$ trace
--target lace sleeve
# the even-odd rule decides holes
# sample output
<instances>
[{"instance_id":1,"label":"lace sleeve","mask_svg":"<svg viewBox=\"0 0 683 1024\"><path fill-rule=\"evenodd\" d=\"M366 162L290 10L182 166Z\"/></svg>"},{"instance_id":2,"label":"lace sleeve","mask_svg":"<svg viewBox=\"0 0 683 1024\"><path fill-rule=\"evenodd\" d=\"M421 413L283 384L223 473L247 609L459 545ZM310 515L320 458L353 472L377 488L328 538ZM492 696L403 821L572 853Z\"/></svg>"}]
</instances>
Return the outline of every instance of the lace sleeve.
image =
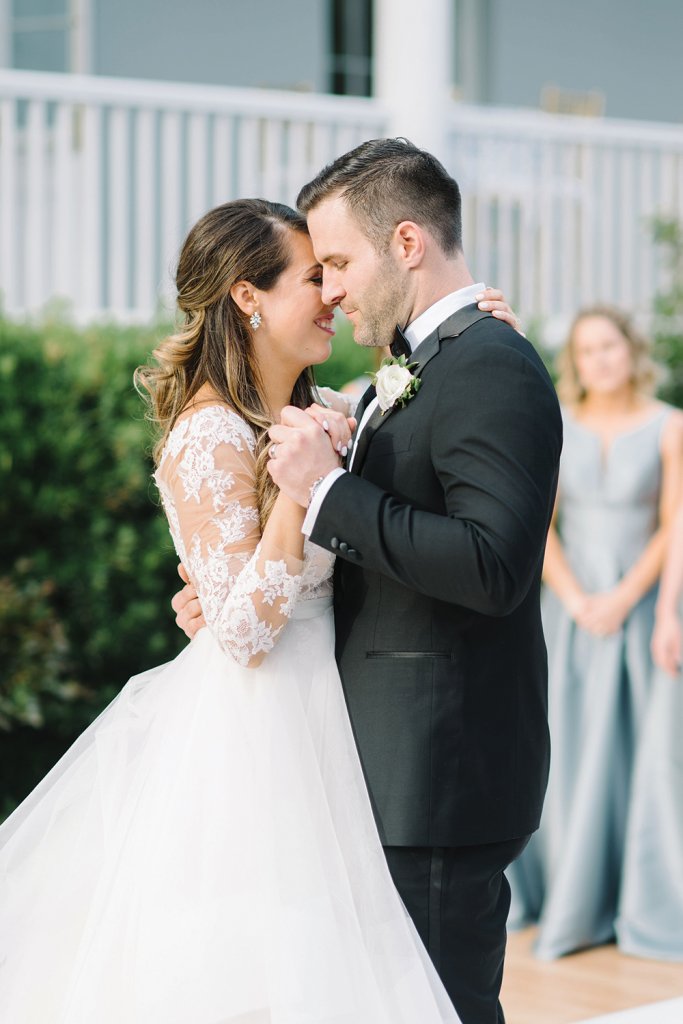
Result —
<instances>
[{"instance_id":1,"label":"lace sleeve","mask_svg":"<svg viewBox=\"0 0 683 1024\"><path fill-rule=\"evenodd\" d=\"M176 424L168 439L156 476L176 550L198 592L206 622L223 649L242 665L254 666L270 651L292 612L300 589L304 562L261 542L255 492L255 440L250 428L234 411L217 406L204 408Z\"/></svg>"},{"instance_id":2,"label":"lace sleeve","mask_svg":"<svg viewBox=\"0 0 683 1024\"><path fill-rule=\"evenodd\" d=\"M362 387L358 395L347 393L338 392L328 387L318 387L318 393L323 404L342 413L347 416L354 416L355 412L364 389Z\"/></svg>"}]
</instances>

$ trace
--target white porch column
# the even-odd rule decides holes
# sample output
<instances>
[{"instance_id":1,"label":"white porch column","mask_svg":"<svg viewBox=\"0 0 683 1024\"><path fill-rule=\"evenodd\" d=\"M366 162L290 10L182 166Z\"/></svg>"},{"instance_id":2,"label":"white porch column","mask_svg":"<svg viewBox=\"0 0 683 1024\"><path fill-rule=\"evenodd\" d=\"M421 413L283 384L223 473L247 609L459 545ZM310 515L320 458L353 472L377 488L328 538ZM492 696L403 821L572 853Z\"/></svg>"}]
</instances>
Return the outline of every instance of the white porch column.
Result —
<instances>
[{"instance_id":1,"label":"white porch column","mask_svg":"<svg viewBox=\"0 0 683 1024\"><path fill-rule=\"evenodd\" d=\"M402 135L443 159L446 151L446 116L452 82L454 0L375 0L374 45L374 93L389 109L388 135L393 136Z\"/></svg>"},{"instance_id":2,"label":"white porch column","mask_svg":"<svg viewBox=\"0 0 683 1024\"><path fill-rule=\"evenodd\" d=\"M92 60L92 5L91 0L69 0L70 30L70 64L69 69L72 73L83 74L93 73Z\"/></svg>"}]
</instances>

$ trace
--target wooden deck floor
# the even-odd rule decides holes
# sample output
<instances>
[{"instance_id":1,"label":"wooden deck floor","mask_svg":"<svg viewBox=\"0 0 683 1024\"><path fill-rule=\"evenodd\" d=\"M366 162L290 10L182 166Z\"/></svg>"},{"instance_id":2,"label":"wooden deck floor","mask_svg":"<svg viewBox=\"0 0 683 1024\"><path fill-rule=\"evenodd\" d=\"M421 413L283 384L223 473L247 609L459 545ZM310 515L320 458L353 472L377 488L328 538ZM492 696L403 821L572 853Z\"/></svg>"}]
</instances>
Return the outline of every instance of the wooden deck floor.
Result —
<instances>
[{"instance_id":1,"label":"wooden deck floor","mask_svg":"<svg viewBox=\"0 0 683 1024\"><path fill-rule=\"evenodd\" d=\"M536 960L530 951L534 933L533 928L509 935L502 999L508 1024L574 1024L601 1015L683 996L683 965L658 962L623 955L612 945L574 954L549 963Z\"/></svg>"}]
</instances>

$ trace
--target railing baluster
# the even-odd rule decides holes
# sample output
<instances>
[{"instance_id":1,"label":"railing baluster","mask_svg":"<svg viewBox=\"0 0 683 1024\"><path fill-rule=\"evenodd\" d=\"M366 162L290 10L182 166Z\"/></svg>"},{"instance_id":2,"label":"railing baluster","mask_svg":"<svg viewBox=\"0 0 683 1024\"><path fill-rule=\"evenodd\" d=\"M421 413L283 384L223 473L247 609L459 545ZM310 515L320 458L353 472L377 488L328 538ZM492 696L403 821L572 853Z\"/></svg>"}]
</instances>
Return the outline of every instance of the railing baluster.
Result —
<instances>
[{"instance_id":1,"label":"railing baluster","mask_svg":"<svg viewBox=\"0 0 683 1024\"><path fill-rule=\"evenodd\" d=\"M642 236L638 218L638 208L634 176L634 153L632 149L624 147L620 151L618 157L620 192L619 216L621 239L619 249L617 285L615 291L615 301L627 310L633 306L636 289L636 253L646 241Z\"/></svg>"},{"instance_id":2,"label":"railing baluster","mask_svg":"<svg viewBox=\"0 0 683 1024\"><path fill-rule=\"evenodd\" d=\"M225 116L215 116L213 124L213 151L212 202L213 206L222 204L236 197L237 191L234 177L232 136L234 123L232 118Z\"/></svg>"},{"instance_id":3,"label":"railing baluster","mask_svg":"<svg viewBox=\"0 0 683 1024\"><path fill-rule=\"evenodd\" d=\"M129 292L130 250L131 242L129 224L130 212L129 203L130 191L129 184L130 174L129 115L127 109L115 108L109 114L109 177L107 221L108 226L107 295L107 305L116 314L125 316L130 307Z\"/></svg>"},{"instance_id":4,"label":"railing baluster","mask_svg":"<svg viewBox=\"0 0 683 1024\"><path fill-rule=\"evenodd\" d=\"M264 127L263 171L262 182L263 194L265 198L275 201L286 202L287 198L284 182L284 129L282 121L273 119L268 119Z\"/></svg>"},{"instance_id":5,"label":"railing baluster","mask_svg":"<svg viewBox=\"0 0 683 1024\"><path fill-rule=\"evenodd\" d=\"M156 308L159 276L156 255L156 244L159 226L156 214L156 198L157 186L155 132L156 120L155 111L148 109L138 110L135 125L135 163L133 197L134 238L133 269L133 309L136 315L151 316Z\"/></svg>"},{"instance_id":6,"label":"railing baluster","mask_svg":"<svg viewBox=\"0 0 683 1024\"><path fill-rule=\"evenodd\" d=\"M545 317L552 316L558 309L557 295L554 289L553 269L554 257L554 248L556 243L555 220L556 213L555 190L556 183L555 170L556 142L548 139L541 142L541 158L540 175L537 184L539 199L538 207L539 227L538 278L537 308L540 315Z\"/></svg>"},{"instance_id":7,"label":"railing baluster","mask_svg":"<svg viewBox=\"0 0 683 1024\"><path fill-rule=\"evenodd\" d=\"M207 192L208 176L207 158L208 140L207 114L194 114L189 118L188 135L188 172L187 195L187 214L186 219L188 226L193 223L208 210L209 205Z\"/></svg>"},{"instance_id":8,"label":"railing baluster","mask_svg":"<svg viewBox=\"0 0 683 1024\"><path fill-rule=\"evenodd\" d=\"M558 244L553 247L553 279L556 292L556 303L560 309L571 309L576 307L580 302L577 284L578 272L578 248L577 244L579 211L577 205L578 179L576 163L576 151L573 140L566 139L558 145L558 166L561 170L562 189L558 204Z\"/></svg>"},{"instance_id":9,"label":"railing baluster","mask_svg":"<svg viewBox=\"0 0 683 1024\"><path fill-rule=\"evenodd\" d=\"M644 244L638 247L638 264L636 285L638 290L635 305L640 309L654 291L655 272L654 251L651 243L654 226L655 204L654 187L655 189L654 156L651 152L641 150L638 155L640 168L638 216Z\"/></svg>"},{"instance_id":10,"label":"railing baluster","mask_svg":"<svg viewBox=\"0 0 683 1024\"><path fill-rule=\"evenodd\" d=\"M159 287L163 301L169 304L174 293L173 283L182 235L181 212L181 115L176 112L166 112L162 115L161 128L160 195L160 251L161 259Z\"/></svg>"},{"instance_id":11,"label":"railing baluster","mask_svg":"<svg viewBox=\"0 0 683 1024\"><path fill-rule=\"evenodd\" d=\"M86 319L100 314L103 309L103 260L105 240L103 232L102 189L102 109L98 106L93 105L84 107L82 119L83 152L80 194L82 198L81 236L80 241L81 300L81 312Z\"/></svg>"},{"instance_id":12,"label":"railing baluster","mask_svg":"<svg viewBox=\"0 0 683 1024\"><path fill-rule=\"evenodd\" d=\"M579 276L577 306L591 304L596 301L596 194L597 180L595 154L595 148L584 140L580 142L581 150L581 186L582 190L580 214L580 240L578 248Z\"/></svg>"},{"instance_id":13,"label":"railing baluster","mask_svg":"<svg viewBox=\"0 0 683 1024\"><path fill-rule=\"evenodd\" d=\"M615 303L616 276L618 257L618 249L619 227L616 214L619 199L618 194L619 184L615 166L616 158L615 150L610 147L603 147L602 155L601 196L599 206L599 219L600 227L599 236L600 254L598 302Z\"/></svg>"},{"instance_id":14,"label":"railing baluster","mask_svg":"<svg viewBox=\"0 0 683 1024\"><path fill-rule=\"evenodd\" d=\"M309 179L309 164L307 158L307 142L308 126L304 121L296 120L289 125L288 150L288 158L286 170L287 183L286 188L286 202L291 205L295 204L297 195L301 188Z\"/></svg>"},{"instance_id":15,"label":"railing baluster","mask_svg":"<svg viewBox=\"0 0 683 1024\"><path fill-rule=\"evenodd\" d=\"M73 145L74 113L72 105L62 102L57 105L52 133L54 155L51 210L51 242L50 283L53 294L74 303L78 302L78 295L74 286L76 260L74 222L74 201L75 171Z\"/></svg>"},{"instance_id":16,"label":"railing baluster","mask_svg":"<svg viewBox=\"0 0 683 1024\"><path fill-rule=\"evenodd\" d=\"M262 196L261 187L260 162L260 124L256 119L249 117L242 117L238 122L238 170L237 197L258 197Z\"/></svg>"},{"instance_id":17,"label":"railing baluster","mask_svg":"<svg viewBox=\"0 0 683 1024\"><path fill-rule=\"evenodd\" d=\"M46 183L46 103L40 100L33 100L29 102L26 126L26 196L25 217L26 229L24 259L24 284L26 307L35 311L44 304L49 296L46 277L48 254L47 250Z\"/></svg>"},{"instance_id":18,"label":"railing baluster","mask_svg":"<svg viewBox=\"0 0 683 1024\"><path fill-rule=\"evenodd\" d=\"M316 170L320 169L337 155L334 151L332 140L332 134L330 125L323 123L314 123L312 129L312 162Z\"/></svg>"},{"instance_id":19,"label":"railing baluster","mask_svg":"<svg viewBox=\"0 0 683 1024\"><path fill-rule=\"evenodd\" d=\"M8 313L18 312L21 305L18 287L18 251L19 232L17 228L17 211L18 207L17 186L17 168L18 152L16 122L17 114L17 102L11 98L6 98L0 102L0 301Z\"/></svg>"}]
</instances>

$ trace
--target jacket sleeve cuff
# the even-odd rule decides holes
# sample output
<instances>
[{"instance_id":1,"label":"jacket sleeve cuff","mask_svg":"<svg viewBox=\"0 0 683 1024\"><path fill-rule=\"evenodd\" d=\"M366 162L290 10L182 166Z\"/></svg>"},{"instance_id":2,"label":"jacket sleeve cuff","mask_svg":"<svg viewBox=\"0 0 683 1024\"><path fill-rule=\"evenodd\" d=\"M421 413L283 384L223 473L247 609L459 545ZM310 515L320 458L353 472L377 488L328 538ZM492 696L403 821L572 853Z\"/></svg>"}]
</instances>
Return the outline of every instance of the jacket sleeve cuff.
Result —
<instances>
[{"instance_id":1,"label":"jacket sleeve cuff","mask_svg":"<svg viewBox=\"0 0 683 1024\"><path fill-rule=\"evenodd\" d=\"M329 472L315 492L313 499L310 504L302 526L302 533L309 538L315 526L316 520L325 497L337 479L347 471L340 467Z\"/></svg>"}]
</instances>

